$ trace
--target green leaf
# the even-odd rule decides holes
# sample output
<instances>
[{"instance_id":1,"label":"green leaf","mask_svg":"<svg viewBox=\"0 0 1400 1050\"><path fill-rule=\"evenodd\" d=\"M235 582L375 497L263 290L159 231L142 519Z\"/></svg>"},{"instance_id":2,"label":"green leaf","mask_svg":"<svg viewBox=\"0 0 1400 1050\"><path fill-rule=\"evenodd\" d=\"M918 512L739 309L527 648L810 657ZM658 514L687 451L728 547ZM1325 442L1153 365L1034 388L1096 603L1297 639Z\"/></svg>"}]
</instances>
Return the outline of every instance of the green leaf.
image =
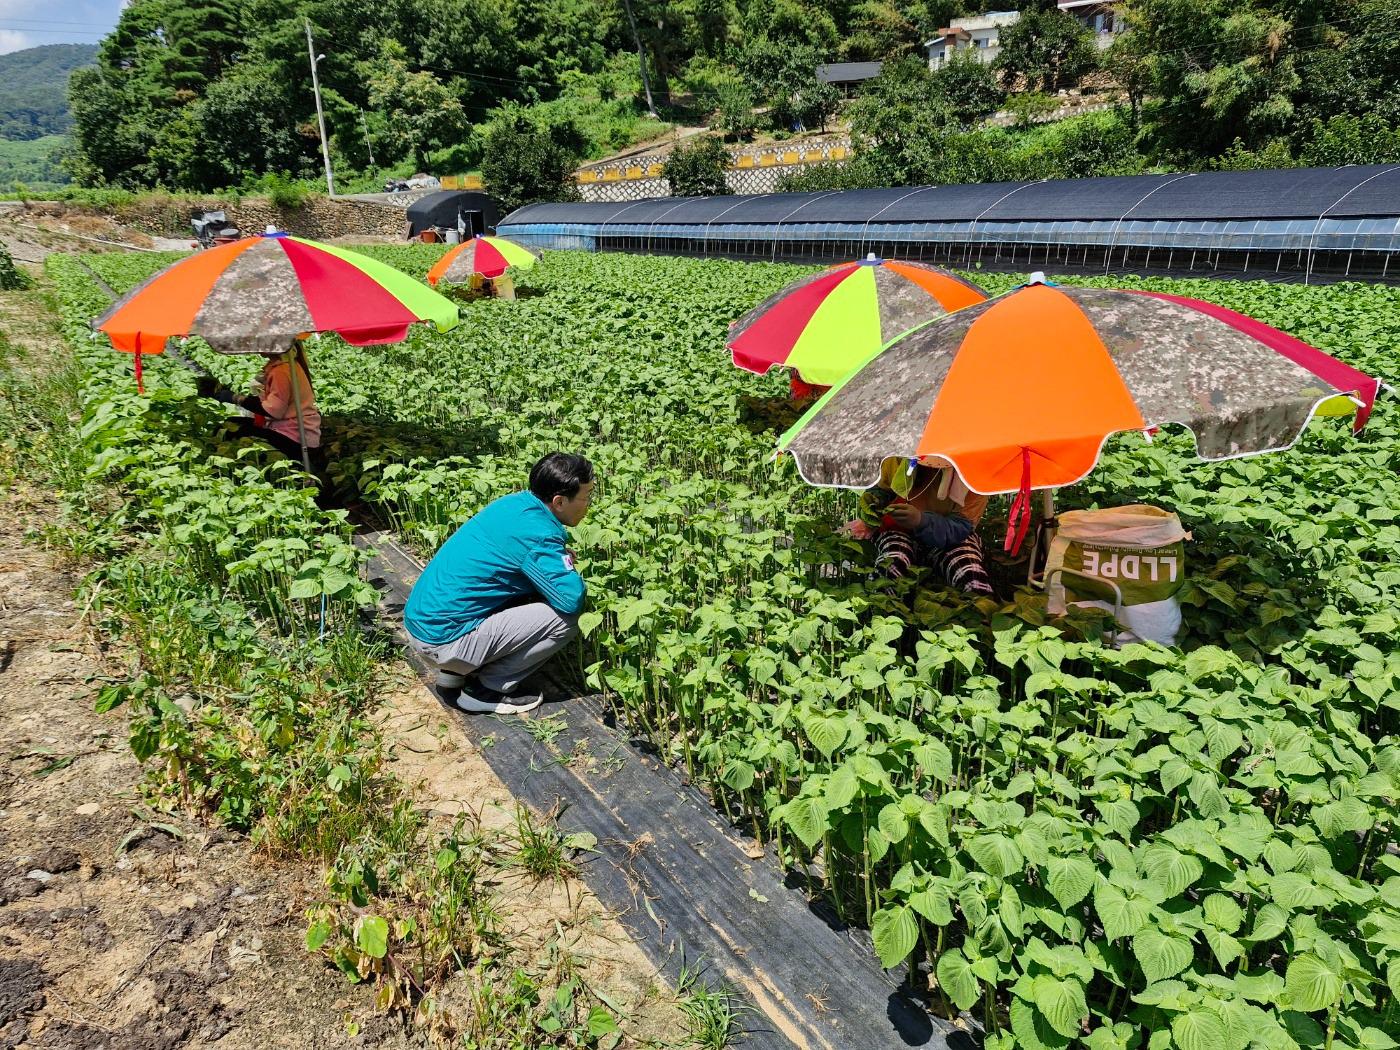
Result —
<instances>
[{"instance_id":1,"label":"green leaf","mask_svg":"<svg viewBox=\"0 0 1400 1050\"><path fill-rule=\"evenodd\" d=\"M1244 922L1244 912L1233 898L1225 894L1217 893L1207 897L1203 903L1203 914L1207 923L1226 933L1234 933Z\"/></svg>"},{"instance_id":2,"label":"green leaf","mask_svg":"<svg viewBox=\"0 0 1400 1050\"><path fill-rule=\"evenodd\" d=\"M377 959L383 958L387 952L388 938L388 923L384 918L377 916L365 916L357 920L354 929L354 938L356 946L367 955Z\"/></svg>"},{"instance_id":3,"label":"green leaf","mask_svg":"<svg viewBox=\"0 0 1400 1050\"><path fill-rule=\"evenodd\" d=\"M859 781L850 763L844 763L833 771L826 782L824 794L826 806L833 811L844 809L854 800L859 790Z\"/></svg>"},{"instance_id":4,"label":"green leaf","mask_svg":"<svg viewBox=\"0 0 1400 1050\"><path fill-rule=\"evenodd\" d=\"M802 728L811 743L827 759L846 741L849 731L847 723L843 716L832 714L812 713L802 720Z\"/></svg>"},{"instance_id":5,"label":"green leaf","mask_svg":"<svg viewBox=\"0 0 1400 1050\"><path fill-rule=\"evenodd\" d=\"M1253 927L1249 935L1242 939L1252 942L1261 942L1275 939L1286 929L1288 921L1288 913L1278 905L1270 903L1262 906L1256 914Z\"/></svg>"},{"instance_id":6,"label":"green leaf","mask_svg":"<svg viewBox=\"0 0 1400 1050\"><path fill-rule=\"evenodd\" d=\"M1197 773L1192 779L1188 787L1188 795L1202 817L1220 817L1229 812L1229 805L1220 789L1214 773Z\"/></svg>"},{"instance_id":7,"label":"green leaf","mask_svg":"<svg viewBox=\"0 0 1400 1050\"><path fill-rule=\"evenodd\" d=\"M827 808L822 799L811 797L799 797L784 804L781 808L781 817L809 850L822 840L823 836L829 829Z\"/></svg>"},{"instance_id":8,"label":"green leaf","mask_svg":"<svg viewBox=\"0 0 1400 1050\"><path fill-rule=\"evenodd\" d=\"M953 916L948 891L942 886L936 884L909 896L909 905L921 916L934 925L945 926L952 922Z\"/></svg>"},{"instance_id":9,"label":"green leaf","mask_svg":"<svg viewBox=\"0 0 1400 1050\"><path fill-rule=\"evenodd\" d=\"M1070 1045L1070 1039L1055 1030L1048 1020L1034 1005L1020 998L1013 998L1010 1005L1010 1020L1017 1050L1063 1050Z\"/></svg>"},{"instance_id":10,"label":"green leaf","mask_svg":"<svg viewBox=\"0 0 1400 1050\"><path fill-rule=\"evenodd\" d=\"M1374 821L1372 814L1366 804L1356 797L1352 796L1320 806L1313 810L1313 817L1319 832L1324 838L1335 838L1348 833L1361 833L1370 829Z\"/></svg>"},{"instance_id":11,"label":"green leaf","mask_svg":"<svg viewBox=\"0 0 1400 1050\"><path fill-rule=\"evenodd\" d=\"M601 612L589 610L583 613L578 618L578 625L580 634L587 639L602 623L605 617Z\"/></svg>"},{"instance_id":12,"label":"green leaf","mask_svg":"<svg viewBox=\"0 0 1400 1050\"><path fill-rule=\"evenodd\" d=\"M1136 896L1130 897L1117 887L1105 881L1100 881L1094 892L1094 904L1095 910L1104 928L1105 937L1110 941L1136 934L1146 923L1151 913L1151 906L1149 902Z\"/></svg>"},{"instance_id":13,"label":"green leaf","mask_svg":"<svg viewBox=\"0 0 1400 1050\"><path fill-rule=\"evenodd\" d=\"M1149 983L1168 979L1183 971L1191 962L1194 954L1191 942L1183 937L1164 933L1156 927L1150 927L1140 931L1132 940L1133 951Z\"/></svg>"},{"instance_id":14,"label":"green leaf","mask_svg":"<svg viewBox=\"0 0 1400 1050\"><path fill-rule=\"evenodd\" d=\"M742 792L747 790L753 785L755 778L755 769L749 763L734 759L730 759L725 763L725 767L720 779L726 785L736 791Z\"/></svg>"},{"instance_id":15,"label":"green leaf","mask_svg":"<svg viewBox=\"0 0 1400 1050\"><path fill-rule=\"evenodd\" d=\"M953 1003L961 1010L970 1009L979 999L981 995L979 982L965 956L960 951L947 951L940 956L936 965L935 971L939 986Z\"/></svg>"},{"instance_id":16,"label":"green leaf","mask_svg":"<svg viewBox=\"0 0 1400 1050\"><path fill-rule=\"evenodd\" d=\"M589 1013L586 1024L589 1035L595 1038L600 1038L619 1030L617 1022L611 1013L599 1006L594 1006Z\"/></svg>"},{"instance_id":17,"label":"green leaf","mask_svg":"<svg viewBox=\"0 0 1400 1050\"><path fill-rule=\"evenodd\" d=\"M1243 954L1243 949L1239 941L1229 934L1208 926L1202 932L1204 939L1219 963L1222 970L1227 968L1232 962Z\"/></svg>"},{"instance_id":18,"label":"green leaf","mask_svg":"<svg viewBox=\"0 0 1400 1050\"><path fill-rule=\"evenodd\" d=\"M1312 1012L1329 1009L1341 1000L1343 989L1343 979L1317 955L1302 954L1289 961L1285 975L1286 997L1287 1003L1292 1009L1304 1012Z\"/></svg>"},{"instance_id":19,"label":"green leaf","mask_svg":"<svg viewBox=\"0 0 1400 1050\"><path fill-rule=\"evenodd\" d=\"M332 931L330 924L323 920L317 920L308 927L305 936L305 947L307 952L317 952L328 940Z\"/></svg>"},{"instance_id":20,"label":"green leaf","mask_svg":"<svg viewBox=\"0 0 1400 1050\"><path fill-rule=\"evenodd\" d=\"M952 782L953 777L953 761L951 753L947 746L937 740L928 740L912 749L912 756L917 764L928 775L940 783Z\"/></svg>"},{"instance_id":21,"label":"green leaf","mask_svg":"<svg viewBox=\"0 0 1400 1050\"><path fill-rule=\"evenodd\" d=\"M891 803L884 806L878 815L877 822L879 828L891 844L901 842L907 837L909 830L909 822L906 815L897 803Z\"/></svg>"},{"instance_id":22,"label":"green leaf","mask_svg":"<svg viewBox=\"0 0 1400 1050\"><path fill-rule=\"evenodd\" d=\"M1164 843L1148 847L1142 854L1143 869L1148 878L1159 885L1167 898L1179 896L1200 878L1204 870L1201 861L1194 856L1180 852Z\"/></svg>"},{"instance_id":23,"label":"green leaf","mask_svg":"<svg viewBox=\"0 0 1400 1050\"><path fill-rule=\"evenodd\" d=\"M1220 1050L1228 1045L1229 1041L1224 1023L1220 1016L1213 1011L1202 1006L1184 1013L1178 1014L1171 1021L1172 1034L1179 1050Z\"/></svg>"},{"instance_id":24,"label":"green leaf","mask_svg":"<svg viewBox=\"0 0 1400 1050\"><path fill-rule=\"evenodd\" d=\"M918 927L913 911L907 906L900 906L881 908L875 913L871 926L872 937L876 951L884 968L889 969L899 964L911 953L918 939Z\"/></svg>"},{"instance_id":25,"label":"green leaf","mask_svg":"<svg viewBox=\"0 0 1400 1050\"><path fill-rule=\"evenodd\" d=\"M1052 858L1047 865L1047 887L1063 909L1067 910L1086 898L1094 887L1096 870L1091 861L1082 857Z\"/></svg>"},{"instance_id":26,"label":"green leaf","mask_svg":"<svg viewBox=\"0 0 1400 1050\"><path fill-rule=\"evenodd\" d=\"M994 833L977 835L968 842L966 848L981 869L996 878L1006 878L1019 872L1022 866L1022 855L1015 843L1009 836Z\"/></svg>"},{"instance_id":27,"label":"green leaf","mask_svg":"<svg viewBox=\"0 0 1400 1050\"><path fill-rule=\"evenodd\" d=\"M108 685L99 690L94 706L94 711L99 714L109 712L124 703L128 699L130 692L126 686Z\"/></svg>"},{"instance_id":28,"label":"green leaf","mask_svg":"<svg viewBox=\"0 0 1400 1050\"><path fill-rule=\"evenodd\" d=\"M998 915L1004 928L1011 938L1020 939L1024 932L1024 911L1021 900L1015 888L1010 882L1002 883L998 908Z\"/></svg>"},{"instance_id":29,"label":"green leaf","mask_svg":"<svg viewBox=\"0 0 1400 1050\"><path fill-rule=\"evenodd\" d=\"M1035 1005L1057 1032L1067 1037L1074 1037L1080 1033L1082 1021L1088 1017L1088 1010L1083 987L1078 981L1045 975L1035 978L1033 993Z\"/></svg>"},{"instance_id":30,"label":"green leaf","mask_svg":"<svg viewBox=\"0 0 1400 1050\"><path fill-rule=\"evenodd\" d=\"M1322 907L1331 904L1334 896L1320 887L1309 877L1297 872L1286 872L1272 877L1270 881L1270 891L1276 904L1290 912L1302 909Z\"/></svg>"}]
</instances>

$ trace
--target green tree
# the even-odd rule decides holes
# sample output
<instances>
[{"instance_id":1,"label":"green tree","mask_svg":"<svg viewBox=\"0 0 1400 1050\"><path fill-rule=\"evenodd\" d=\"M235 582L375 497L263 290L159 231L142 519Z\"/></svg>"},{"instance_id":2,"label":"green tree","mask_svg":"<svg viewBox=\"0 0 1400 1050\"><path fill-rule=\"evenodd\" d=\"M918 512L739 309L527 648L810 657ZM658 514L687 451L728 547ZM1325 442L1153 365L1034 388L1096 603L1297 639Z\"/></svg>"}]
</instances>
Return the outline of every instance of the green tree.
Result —
<instances>
[{"instance_id":1,"label":"green tree","mask_svg":"<svg viewBox=\"0 0 1400 1050\"><path fill-rule=\"evenodd\" d=\"M841 94L833 87L816 79L816 70L821 61L819 52L810 45L785 45L766 37L747 45L742 57L742 68L746 81L767 104L772 125L776 129L785 130L799 126L824 126L839 106Z\"/></svg>"},{"instance_id":2,"label":"green tree","mask_svg":"<svg viewBox=\"0 0 1400 1050\"><path fill-rule=\"evenodd\" d=\"M976 124L996 112L1005 101L1006 95L990 66L977 60L971 52L958 52L953 59L932 74L932 86L935 98L941 102L954 122L965 126Z\"/></svg>"},{"instance_id":3,"label":"green tree","mask_svg":"<svg viewBox=\"0 0 1400 1050\"><path fill-rule=\"evenodd\" d=\"M582 136L573 122L559 122L543 125L533 120L518 107L511 106L494 119L485 134L481 167L487 191L498 201L503 215L525 204L543 201L562 201L579 199L573 173L586 145Z\"/></svg>"},{"instance_id":4,"label":"green tree","mask_svg":"<svg viewBox=\"0 0 1400 1050\"><path fill-rule=\"evenodd\" d=\"M754 99L748 87L740 82L727 82L718 85L716 101L717 106L714 126L733 138L740 139L748 138L755 128Z\"/></svg>"},{"instance_id":5,"label":"green tree","mask_svg":"<svg viewBox=\"0 0 1400 1050\"><path fill-rule=\"evenodd\" d=\"M235 186L266 172L286 171L299 176L312 175L319 161L317 140L298 133L296 125L285 118L294 108L283 87L257 66L247 65L210 85L203 99L193 107L198 130L193 147L193 182L203 188Z\"/></svg>"},{"instance_id":6,"label":"green tree","mask_svg":"<svg viewBox=\"0 0 1400 1050\"><path fill-rule=\"evenodd\" d=\"M1075 82L1097 65L1097 51L1090 33L1071 16L1054 8L1024 10L1019 20L1001 31L997 65L1008 85L1022 76L1032 88L1055 90Z\"/></svg>"},{"instance_id":7,"label":"green tree","mask_svg":"<svg viewBox=\"0 0 1400 1050\"><path fill-rule=\"evenodd\" d=\"M923 39L913 8L903 7L893 0L863 0L853 11L850 29L842 45L843 56L849 60L887 60L918 53L922 47Z\"/></svg>"},{"instance_id":8,"label":"green tree","mask_svg":"<svg viewBox=\"0 0 1400 1050\"><path fill-rule=\"evenodd\" d=\"M1132 36L1131 45L1149 64L1153 100L1144 107L1144 126L1153 148L1168 159L1217 156L1238 140L1247 151L1288 132L1295 123L1295 96L1304 87L1290 43L1291 24L1278 11L1254 4L1242 5L1233 0L1133 0L1128 9Z\"/></svg>"},{"instance_id":9,"label":"green tree","mask_svg":"<svg viewBox=\"0 0 1400 1050\"><path fill-rule=\"evenodd\" d=\"M947 134L952 118L925 63L912 57L888 63L848 110L853 143L868 165L888 185L905 185L929 181L937 167L941 139Z\"/></svg>"},{"instance_id":10,"label":"green tree","mask_svg":"<svg viewBox=\"0 0 1400 1050\"><path fill-rule=\"evenodd\" d=\"M416 168L427 168L427 155L466 136L467 124L461 103L432 73L408 69L402 45L386 41L379 59L371 67L369 82L369 104L377 115L379 135L375 144L383 149L388 160L411 158Z\"/></svg>"},{"instance_id":11,"label":"green tree","mask_svg":"<svg viewBox=\"0 0 1400 1050\"><path fill-rule=\"evenodd\" d=\"M683 197L714 196L730 193L725 178L725 169L729 162L728 154L720 139L706 136L700 138L690 145L678 145L668 157L663 167L663 175L668 181L673 196Z\"/></svg>"}]
</instances>

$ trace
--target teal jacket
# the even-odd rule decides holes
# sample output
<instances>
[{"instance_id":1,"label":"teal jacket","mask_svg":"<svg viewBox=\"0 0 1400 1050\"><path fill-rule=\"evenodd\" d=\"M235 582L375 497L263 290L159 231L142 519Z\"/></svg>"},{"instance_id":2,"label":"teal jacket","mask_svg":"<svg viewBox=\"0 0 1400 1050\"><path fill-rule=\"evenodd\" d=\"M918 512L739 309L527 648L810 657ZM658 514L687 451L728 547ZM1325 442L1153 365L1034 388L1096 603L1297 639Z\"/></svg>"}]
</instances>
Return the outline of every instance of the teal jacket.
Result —
<instances>
[{"instance_id":1,"label":"teal jacket","mask_svg":"<svg viewBox=\"0 0 1400 1050\"><path fill-rule=\"evenodd\" d=\"M439 645L455 640L475 629L483 620L515 599L536 595L562 614L573 615L582 611L586 588L565 547L566 529L543 502L527 490L494 500L460 527L437 552L414 585L404 611L405 628L412 637L427 645Z\"/></svg>"}]
</instances>

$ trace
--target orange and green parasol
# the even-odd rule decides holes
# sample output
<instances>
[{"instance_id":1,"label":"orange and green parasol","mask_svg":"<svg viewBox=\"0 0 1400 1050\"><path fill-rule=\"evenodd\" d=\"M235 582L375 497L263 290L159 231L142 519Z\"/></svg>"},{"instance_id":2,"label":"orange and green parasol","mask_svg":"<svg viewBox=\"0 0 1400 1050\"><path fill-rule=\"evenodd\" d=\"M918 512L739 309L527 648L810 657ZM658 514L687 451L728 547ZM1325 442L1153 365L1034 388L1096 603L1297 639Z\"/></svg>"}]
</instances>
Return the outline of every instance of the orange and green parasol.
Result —
<instances>
[{"instance_id":1,"label":"orange and green parasol","mask_svg":"<svg viewBox=\"0 0 1400 1050\"><path fill-rule=\"evenodd\" d=\"M402 272L361 254L274 231L195 253L162 270L115 303L104 315L93 322L94 329L107 335L115 349L134 354L139 387L141 355L163 353L168 339L199 335L220 353L239 354L287 350L300 335L333 332L356 346L402 341L412 323L430 322L443 332L459 323L458 306Z\"/></svg>"},{"instance_id":2,"label":"orange and green parasol","mask_svg":"<svg viewBox=\"0 0 1400 1050\"><path fill-rule=\"evenodd\" d=\"M839 382L876 350L912 327L987 299L986 292L955 274L923 263L878 259L872 255L861 261L842 264L803 279L775 294L733 324L728 342L736 366L762 375L778 365L790 368L807 384L826 386Z\"/></svg>"},{"instance_id":3,"label":"orange and green parasol","mask_svg":"<svg viewBox=\"0 0 1400 1050\"><path fill-rule=\"evenodd\" d=\"M430 270L427 276L428 283L435 286L441 282L465 284L475 275L487 278L498 278L509 268L527 269L534 266L538 258L525 248L505 238L479 235L447 251Z\"/></svg>"},{"instance_id":4,"label":"orange and green parasol","mask_svg":"<svg viewBox=\"0 0 1400 1050\"><path fill-rule=\"evenodd\" d=\"M886 457L938 457L951 463L969 489L984 494L1016 492L1011 522L1028 521L1031 492L1078 482L1092 470L1109 435L1179 422L1193 431L1199 456L1217 460L1289 448L1315 414L1334 414L1339 405L1356 412L1355 430L1365 425L1378 390L1378 381L1277 329L1210 303L1162 293L1052 286L1037 274L1028 285L918 328L880 350L814 406L780 439L779 448L792 453L804 478L812 484L865 488L877 483Z\"/></svg>"}]
</instances>

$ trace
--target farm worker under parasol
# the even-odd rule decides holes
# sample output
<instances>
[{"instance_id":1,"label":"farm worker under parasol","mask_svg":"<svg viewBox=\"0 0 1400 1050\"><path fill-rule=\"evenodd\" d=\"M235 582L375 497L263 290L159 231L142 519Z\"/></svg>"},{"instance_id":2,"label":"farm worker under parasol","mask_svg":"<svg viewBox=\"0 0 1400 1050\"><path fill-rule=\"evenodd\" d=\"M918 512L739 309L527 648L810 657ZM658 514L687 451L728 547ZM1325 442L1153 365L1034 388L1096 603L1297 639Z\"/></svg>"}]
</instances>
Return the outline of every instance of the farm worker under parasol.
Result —
<instances>
[{"instance_id":1,"label":"farm worker under parasol","mask_svg":"<svg viewBox=\"0 0 1400 1050\"><path fill-rule=\"evenodd\" d=\"M434 692L445 702L474 713L515 713L533 710L543 699L539 692L523 688L524 679L573 639L587 589L565 545L567 528L577 525L589 511L594 479L592 464L582 456L553 451L538 461L530 472L528 490L496 499L456 530L429 563L411 591L403 616L411 644L439 668Z\"/></svg>"},{"instance_id":2,"label":"farm worker under parasol","mask_svg":"<svg viewBox=\"0 0 1400 1050\"><path fill-rule=\"evenodd\" d=\"M947 585L977 596L994 593L985 567L981 541L975 529L987 506L988 498L969 491L946 461L933 457L918 461L895 457L883 460L879 485L862 494L859 523L853 523L856 534L875 541L878 563L891 578L904 577L915 564L935 569Z\"/></svg>"},{"instance_id":3,"label":"farm worker under parasol","mask_svg":"<svg viewBox=\"0 0 1400 1050\"><path fill-rule=\"evenodd\" d=\"M200 379L200 394L228 401L252 413L234 421L237 434L265 441L292 460L301 460L303 447L313 450L320 448L322 419L316 404L302 341L298 340L291 350L262 353L265 363L261 376L254 382L255 392L250 395L221 397L214 387L212 378Z\"/></svg>"}]
</instances>

